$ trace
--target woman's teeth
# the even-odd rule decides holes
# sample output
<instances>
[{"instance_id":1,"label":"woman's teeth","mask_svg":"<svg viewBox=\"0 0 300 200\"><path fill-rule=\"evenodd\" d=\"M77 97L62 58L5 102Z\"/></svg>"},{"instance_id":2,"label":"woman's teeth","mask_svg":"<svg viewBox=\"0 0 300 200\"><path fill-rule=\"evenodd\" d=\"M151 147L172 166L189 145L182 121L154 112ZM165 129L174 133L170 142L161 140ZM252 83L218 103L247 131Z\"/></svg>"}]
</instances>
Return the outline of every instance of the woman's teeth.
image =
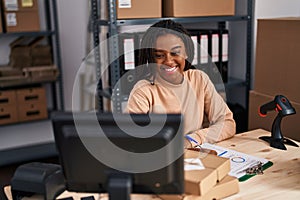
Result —
<instances>
[{"instance_id":1,"label":"woman's teeth","mask_svg":"<svg viewBox=\"0 0 300 200\"><path fill-rule=\"evenodd\" d=\"M171 67L173 68L164 68L164 70L168 72L172 72L176 70L176 67Z\"/></svg>"}]
</instances>

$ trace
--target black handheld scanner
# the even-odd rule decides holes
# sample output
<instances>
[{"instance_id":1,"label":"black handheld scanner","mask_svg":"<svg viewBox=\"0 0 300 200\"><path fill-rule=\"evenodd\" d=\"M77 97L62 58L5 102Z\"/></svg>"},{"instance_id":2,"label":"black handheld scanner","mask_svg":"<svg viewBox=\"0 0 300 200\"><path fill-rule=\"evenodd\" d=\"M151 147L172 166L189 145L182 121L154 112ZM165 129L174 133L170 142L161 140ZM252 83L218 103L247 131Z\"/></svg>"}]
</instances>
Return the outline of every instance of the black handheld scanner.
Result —
<instances>
[{"instance_id":1,"label":"black handheld scanner","mask_svg":"<svg viewBox=\"0 0 300 200\"><path fill-rule=\"evenodd\" d=\"M274 100L269 102L265 104L260 107L259 112L260 116L264 117L265 115L266 117L267 112L272 110L276 110L280 115L284 116L291 115L296 113L295 109L293 108L289 101L285 96L281 95L276 95L278 96L275 96Z\"/></svg>"}]
</instances>

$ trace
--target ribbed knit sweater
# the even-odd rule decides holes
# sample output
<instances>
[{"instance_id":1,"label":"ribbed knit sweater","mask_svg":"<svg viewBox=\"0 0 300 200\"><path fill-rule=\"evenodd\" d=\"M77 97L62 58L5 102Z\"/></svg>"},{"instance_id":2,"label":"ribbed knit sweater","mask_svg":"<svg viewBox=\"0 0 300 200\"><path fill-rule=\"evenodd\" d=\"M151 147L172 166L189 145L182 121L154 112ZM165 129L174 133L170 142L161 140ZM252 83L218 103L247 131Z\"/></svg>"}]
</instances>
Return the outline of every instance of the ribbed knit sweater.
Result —
<instances>
[{"instance_id":1,"label":"ribbed knit sweater","mask_svg":"<svg viewBox=\"0 0 300 200\"><path fill-rule=\"evenodd\" d=\"M158 74L155 80L155 84L152 86L148 80L141 80L136 83L130 94L126 110L126 112L133 113L181 113L184 118L184 133L189 135L200 143L200 144L206 142L213 143L232 137L235 133L236 125L232 113L224 100L217 91L207 75L203 72L199 70L191 70L191 69L184 72L184 78L182 83L177 85L169 83L161 78ZM206 115L209 122L208 127L204 128L203 123Z\"/></svg>"}]
</instances>

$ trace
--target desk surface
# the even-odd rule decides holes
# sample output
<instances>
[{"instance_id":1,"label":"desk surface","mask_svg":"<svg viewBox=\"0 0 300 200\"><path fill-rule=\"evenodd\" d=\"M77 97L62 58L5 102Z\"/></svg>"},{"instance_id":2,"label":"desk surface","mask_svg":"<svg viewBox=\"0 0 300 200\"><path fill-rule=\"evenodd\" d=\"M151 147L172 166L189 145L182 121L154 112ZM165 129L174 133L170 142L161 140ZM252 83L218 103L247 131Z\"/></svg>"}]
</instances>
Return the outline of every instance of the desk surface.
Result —
<instances>
[{"instance_id":1,"label":"desk surface","mask_svg":"<svg viewBox=\"0 0 300 200\"><path fill-rule=\"evenodd\" d=\"M238 194L231 196L225 199L279 199L300 199L300 148L290 146L286 145L287 150L281 150L270 147L267 143L259 139L260 136L270 136L270 132L260 129L239 134L229 140L221 141L218 145L252 155L268 159L273 162L273 166L265 170L263 175L257 175L244 182L240 182L240 191ZM296 143L300 146L299 142Z\"/></svg>"},{"instance_id":2,"label":"desk surface","mask_svg":"<svg viewBox=\"0 0 300 200\"><path fill-rule=\"evenodd\" d=\"M292 199L300 199L300 148L288 146L286 151L272 148L265 142L259 139L260 136L270 136L270 132L260 129L255 130L239 134L232 138L218 143L218 145L238 151L267 159L273 162L273 166L265 170L263 175L257 175L244 182L240 182L240 192L225 199L228 200L235 199L244 200L271 199L275 200L276 199L280 200L285 199L291 200ZM152 199L151 196L141 195L134 195L132 199ZM63 193L62 195L65 197L71 194ZM300 142L296 142L299 146Z\"/></svg>"}]
</instances>

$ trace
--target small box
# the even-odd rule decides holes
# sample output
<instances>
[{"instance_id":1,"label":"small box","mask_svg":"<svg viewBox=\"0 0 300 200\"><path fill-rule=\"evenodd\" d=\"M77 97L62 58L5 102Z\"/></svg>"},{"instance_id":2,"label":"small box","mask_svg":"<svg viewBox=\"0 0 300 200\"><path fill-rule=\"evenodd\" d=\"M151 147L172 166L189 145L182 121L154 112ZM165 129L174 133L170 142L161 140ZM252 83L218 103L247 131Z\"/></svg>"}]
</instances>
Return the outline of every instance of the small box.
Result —
<instances>
[{"instance_id":1,"label":"small box","mask_svg":"<svg viewBox=\"0 0 300 200\"><path fill-rule=\"evenodd\" d=\"M9 106L15 106L16 104L16 94L15 90L8 90L6 91L0 91L0 106L4 107Z\"/></svg>"},{"instance_id":2,"label":"small box","mask_svg":"<svg viewBox=\"0 0 300 200\"><path fill-rule=\"evenodd\" d=\"M21 0L14 1L8 0L3 0L4 11L6 30L8 32L23 32L40 31L39 11L38 8L38 0L25 0L27 1Z\"/></svg>"},{"instance_id":3,"label":"small box","mask_svg":"<svg viewBox=\"0 0 300 200\"><path fill-rule=\"evenodd\" d=\"M29 104L19 104L18 109L18 115L19 121L23 122L25 121L29 121L41 119L46 119L48 116L47 107L46 102L40 102L37 104L33 104L35 103Z\"/></svg>"},{"instance_id":4,"label":"small box","mask_svg":"<svg viewBox=\"0 0 300 200\"><path fill-rule=\"evenodd\" d=\"M188 194L199 195L203 195L207 193L211 188L215 186L218 180L217 179L217 172L215 169L205 168L207 169L199 170L185 171L185 193Z\"/></svg>"},{"instance_id":5,"label":"small box","mask_svg":"<svg viewBox=\"0 0 300 200\"><path fill-rule=\"evenodd\" d=\"M231 16L235 14L235 0L163 0L163 16L166 17L187 17L208 16Z\"/></svg>"},{"instance_id":6,"label":"small box","mask_svg":"<svg viewBox=\"0 0 300 200\"><path fill-rule=\"evenodd\" d=\"M163 200L207 200L222 199L237 193L239 192L239 182L237 178L227 175L211 189L205 194L200 196L182 194L184 195L159 195L159 197Z\"/></svg>"},{"instance_id":7,"label":"small box","mask_svg":"<svg viewBox=\"0 0 300 200\"><path fill-rule=\"evenodd\" d=\"M27 67L23 68L23 72L27 78L28 77L32 82L45 81L55 81L57 78L59 74L58 68L54 65L52 66L41 66Z\"/></svg>"},{"instance_id":8,"label":"small box","mask_svg":"<svg viewBox=\"0 0 300 200\"><path fill-rule=\"evenodd\" d=\"M275 111L271 111L267 113L266 117L261 117L258 113L259 108L266 103L270 102L270 101L274 100L275 96L272 96L265 94L252 90L251 92L250 90L249 101L249 118L248 129L251 130L261 128L270 131L272 130L272 125L275 118L278 113ZM282 120L281 127L282 133L284 137L287 137L295 140L300 141L300 128L299 124L300 120L300 102L298 102L290 101L290 102L295 109L296 110L296 114L284 117Z\"/></svg>"},{"instance_id":9,"label":"small box","mask_svg":"<svg viewBox=\"0 0 300 200\"><path fill-rule=\"evenodd\" d=\"M199 158L206 169L202 170L197 170L185 171L185 194L201 195L205 194L212 188L217 184L217 182L224 178L230 171L230 160L226 158L222 158L215 155L211 154L202 153L197 151L187 150L185 153L185 158Z\"/></svg>"},{"instance_id":10,"label":"small box","mask_svg":"<svg viewBox=\"0 0 300 200\"><path fill-rule=\"evenodd\" d=\"M201 161L205 168L215 169L217 173L217 181L219 181L225 177L226 176L227 176L230 171L230 160L227 158L220 157L212 154L202 153L195 151L189 150L185 152L185 158L195 158L199 157L201 160Z\"/></svg>"},{"instance_id":11,"label":"small box","mask_svg":"<svg viewBox=\"0 0 300 200\"><path fill-rule=\"evenodd\" d=\"M4 104L0 104L0 125L9 124L18 122L18 116L17 107L14 105L10 105L8 106Z\"/></svg>"},{"instance_id":12,"label":"small box","mask_svg":"<svg viewBox=\"0 0 300 200\"><path fill-rule=\"evenodd\" d=\"M145 18L158 18L162 17L162 0L150 0L152 1L146 0L117 0L116 4L117 6L117 18L120 19L126 19Z\"/></svg>"},{"instance_id":13,"label":"small box","mask_svg":"<svg viewBox=\"0 0 300 200\"><path fill-rule=\"evenodd\" d=\"M300 17L287 17L285 18L258 19L257 35L256 56L254 90L261 93L272 96L280 94L284 95L291 101L300 102L300 91L299 93L300 79L299 77L300 71L299 65L300 61L299 51L300 53Z\"/></svg>"},{"instance_id":14,"label":"small box","mask_svg":"<svg viewBox=\"0 0 300 200\"><path fill-rule=\"evenodd\" d=\"M44 88L42 87L35 87L31 88L21 89L16 90L16 95L19 106L27 104L46 104L46 92Z\"/></svg>"}]
</instances>

